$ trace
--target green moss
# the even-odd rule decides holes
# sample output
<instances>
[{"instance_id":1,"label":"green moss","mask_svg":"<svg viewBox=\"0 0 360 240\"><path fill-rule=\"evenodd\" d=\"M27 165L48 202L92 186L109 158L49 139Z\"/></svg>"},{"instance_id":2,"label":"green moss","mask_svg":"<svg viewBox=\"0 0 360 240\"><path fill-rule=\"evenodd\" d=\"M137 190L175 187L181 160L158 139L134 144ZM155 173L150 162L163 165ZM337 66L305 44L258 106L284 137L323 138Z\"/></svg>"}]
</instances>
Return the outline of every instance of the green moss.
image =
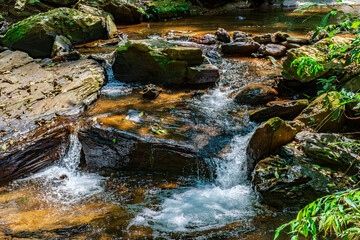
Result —
<instances>
[{"instance_id":1,"label":"green moss","mask_svg":"<svg viewBox=\"0 0 360 240\"><path fill-rule=\"evenodd\" d=\"M284 121L285 120L280 119L282 118L276 117L271 119L270 119L264 124L270 125L270 126L274 132L281 126Z\"/></svg>"},{"instance_id":2,"label":"green moss","mask_svg":"<svg viewBox=\"0 0 360 240\"><path fill-rule=\"evenodd\" d=\"M149 19L153 19L157 20L162 19L167 19L179 17L181 16L190 14L190 9L191 3L185 0L156 0L158 1L154 1L149 4L147 9L146 14Z\"/></svg>"}]
</instances>

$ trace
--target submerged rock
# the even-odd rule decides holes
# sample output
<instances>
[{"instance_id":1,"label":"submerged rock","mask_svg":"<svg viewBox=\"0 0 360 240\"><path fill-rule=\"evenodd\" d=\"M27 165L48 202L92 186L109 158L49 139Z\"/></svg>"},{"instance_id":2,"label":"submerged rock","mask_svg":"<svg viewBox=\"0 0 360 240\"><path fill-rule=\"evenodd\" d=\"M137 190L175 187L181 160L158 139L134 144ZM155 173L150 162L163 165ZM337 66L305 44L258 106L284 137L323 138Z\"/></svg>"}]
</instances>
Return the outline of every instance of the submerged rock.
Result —
<instances>
[{"instance_id":1,"label":"submerged rock","mask_svg":"<svg viewBox=\"0 0 360 240\"><path fill-rule=\"evenodd\" d=\"M351 41L345 38L336 36L336 37L324 39L312 45L292 49L287 52L287 58L283 64L283 70L282 74L285 79L290 80L296 80L302 83L307 83L321 77L324 78L344 72L344 65L345 61L340 59L335 58L331 58L331 52L329 46L333 44L336 46L345 46L349 45ZM291 66L291 63L296 59L301 57L311 57L324 66L324 70L321 70L314 76L307 73L302 76L297 75L297 70L298 66Z\"/></svg>"},{"instance_id":2,"label":"submerged rock","mask_svg":"<svg viewBox=\"0 0 360 240\"><path fill-rule=\"evenodd\" d=\"M342 130L344 126L345 121L345 117L341 108L340 104L340 97L338 92L331 92L329 93L325 93L321 95L311 102L309 106L304 109L295 119L301 121L307 125L321 132L337 132Z\"/></svg>"},{"instance_id":3,"label":"submerged rock","mask_svg":"<svg viewBox=\"0 0 360 240\"><path fill-rule=\"evenodd\" d=\"M275 117L279 117L285 120L292 120L300 114L302 110L306 108L309 104L309 100L286 100L284 101L278 101L270 102L267 107L257 110L254 111L250 113L250 120L253 121L259 122L266 121L271 118Z\"/></svg>"},{"instance_id":4,"label":"submerged rock","mask_svg":"<svg viewBox=\"0 0 360 240\"><path fill-rule=\"evenodd\" d=\"M12 49L21 50L26 52L33 57L50 57L55 37L58 35L63 35L70 39L72 43L79 44L105 38L108 36L105 19L84 13L74 9L64 8L59 8L48 12L35 15L13 25L4 36L2 40L3 45Z\"/></svg>"},{"instance_id":5,"label":"submerged rock","mask_svg":"<svg viewBox=\"0 0 360 240\"><path fill-rule=\"evenodd\" d=\"M268 102L273 101L278 94L278 92L274 89L265 85L261 84L250 84L241 89L236 95L234 99L237 103L241 104L258 105L264 104Z\"/></svg>"},{"instance_id":6,"label":"submerged rock","mask_svg":"<svg viewBox=\"0 0 360 240\"><path fill-rule=\"evenodd\" d=\"M163 41L155 40L134 40L123 43L121 43L117 50L113 70L116 78L121 81L132 82L153 83L167 85L197 85L205 83L210 84L218 81L218 70L215 66L201 65L204 60L201 50L197 48L185 47L179 46L175 44Z\"/></svg>"},{"instance_id":7,"label":"submerged rock","mask_svg":"<svg viewBox=\"0 0 360 240\"><path fill-rule=\"evenodd\" d=\"M294 139L295 135L299 132L304 128L304 124L299 121L289 122L276 117L269 120L258 127L252 136L248 144L246 152L247 152L249 170L252 171L252 170L259 160L267 156L268 156L280 147L288 143Z\"/></svg>"},{"instance_id":8,"label":"submerged rock","mask_svg":"<svg viewBox=\"0 0 360 240\"><path fill-rule=\"evenodd\" d=\"M351 143L355 141L336 134L323 134L307 132L305 131L297 134L294 141L284 146L279 149L279 156L271 156L260 161L255 168L253 175L253 182L264 203L277 208L289 208L295 210L299 209L318 198L350 187L354 184L354 180L350 177L357 173L359 165L355 159L359 156L356 148L347 148L347 143ZM349 168L348 175L343 175Z\"/></svg>"},{"instance_id":9,"label":"submerged rock","mask_svg":"<svg viewBox=\"0 0 360 240\"><path fill-rule=\"evenodd\" d=\"M65 120L59 121L60 118L79 114L97 98L97 93L105 80L104 69L95 60L82 60L70 63L56 64L46 64L42 65L30 58L28 54L18 51L13 52L8 50L0 53L0 87L1 91L0 100L1 104L0 113L0 130L3 135L0 139L1 150L0 151L0 165L3 170L0 175L0 182L6 181L26 173L40 169L60 159L67 142L70 122Z\"/></svg>"}]
</instances>

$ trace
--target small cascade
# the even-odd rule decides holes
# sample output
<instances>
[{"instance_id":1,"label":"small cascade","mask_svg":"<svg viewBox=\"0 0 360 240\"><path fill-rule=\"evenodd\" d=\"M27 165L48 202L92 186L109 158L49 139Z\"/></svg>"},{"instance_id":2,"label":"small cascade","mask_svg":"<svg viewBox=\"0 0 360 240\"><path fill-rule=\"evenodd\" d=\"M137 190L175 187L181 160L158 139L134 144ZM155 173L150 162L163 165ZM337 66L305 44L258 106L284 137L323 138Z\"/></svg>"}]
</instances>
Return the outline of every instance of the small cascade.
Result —
<instances>
[{"instance_id":1,"label":"small cascade","mask_svg":"<svg viewBox=\"0 0 360 240\"><path fill-rule=\"evenodd\" d=\"M80 163L81 151L82 146L76 134L71 134L69 137L69 144L66 153L59 163L52 166L42 171L23 179L19 180L13 184L20 185L35 181L41 184L43 189L46 189L44 199L50 204L59 204L64 205L77 203L78 202L102 191L101 184L105 179L96 174L92 174L83 172L78 169Z\"/></svg>"}]
</instances>

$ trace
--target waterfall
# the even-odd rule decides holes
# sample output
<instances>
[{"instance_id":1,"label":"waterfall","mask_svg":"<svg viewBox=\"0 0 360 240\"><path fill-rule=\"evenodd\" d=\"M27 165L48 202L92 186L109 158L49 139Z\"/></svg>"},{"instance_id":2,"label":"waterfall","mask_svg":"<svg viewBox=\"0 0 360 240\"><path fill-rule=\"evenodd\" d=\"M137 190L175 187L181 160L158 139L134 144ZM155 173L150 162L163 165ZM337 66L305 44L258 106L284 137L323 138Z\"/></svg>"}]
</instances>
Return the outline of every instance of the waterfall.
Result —
<instances>
[{"instance_id":1,"label":"waterfall","mask_svg":"<svg viewBox=\"0 0 360 240\"><path fill-rule=\"evenodd\" d=\"M66 153L58 163L50 167L21 180L17 180L14 184L18 184L35 181L42 184L44 189L46 189L44 199L51 204L59 204L63 205L76 203L93 195L102 191L103 191L101 184L105 179L96 174L94 174L83 172L78 169L80 162L82 146L78 138L77 134L71 134L69 137L69 142Z\"/></svg>"}]
</instances>

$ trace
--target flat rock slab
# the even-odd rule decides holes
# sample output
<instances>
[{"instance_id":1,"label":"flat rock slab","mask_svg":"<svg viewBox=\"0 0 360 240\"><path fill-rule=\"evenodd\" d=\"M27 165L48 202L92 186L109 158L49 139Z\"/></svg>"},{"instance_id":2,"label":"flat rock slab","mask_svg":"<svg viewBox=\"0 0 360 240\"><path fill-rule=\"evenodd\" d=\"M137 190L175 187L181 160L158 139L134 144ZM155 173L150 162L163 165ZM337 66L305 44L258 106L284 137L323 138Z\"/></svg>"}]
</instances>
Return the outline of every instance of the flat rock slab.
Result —
<instances>
[{"instance_id":1,"label":"flat rock slab","mask_svg":"<svg viewBox=\"0 0 360 240\"><path fill-rule=\"evenodd\" d=\"M68 127L71 122L66 120L60 121L61 118L78 115L97 98L97 93L105 79L103 68L95 60L83 60L59 64L48 64L35 61L25 53L17 51L5 51L0 54L0 128L1 134L0 165L7 170L0 175L0 181L10 179L26 172L39 169L48 163L58 160L61 155L61 146L67 142Z\"/></svg>"}]
</instances>

